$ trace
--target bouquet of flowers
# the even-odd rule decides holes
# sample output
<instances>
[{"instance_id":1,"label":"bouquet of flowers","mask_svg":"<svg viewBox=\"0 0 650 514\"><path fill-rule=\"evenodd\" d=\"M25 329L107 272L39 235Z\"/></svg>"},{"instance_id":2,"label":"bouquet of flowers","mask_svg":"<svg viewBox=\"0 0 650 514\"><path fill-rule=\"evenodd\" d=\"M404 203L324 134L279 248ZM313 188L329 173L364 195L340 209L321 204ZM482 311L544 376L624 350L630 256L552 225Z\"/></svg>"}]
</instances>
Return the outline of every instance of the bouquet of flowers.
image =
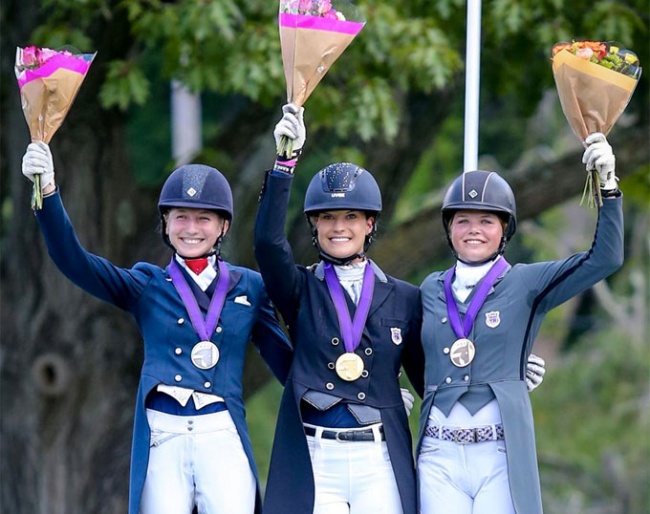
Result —
<instances>
[{"instance_id":1,"label":"bouquet of flowers","mask_svg":"<svg viewBox=\"0 0 650 514\"><path fill-rule=\"evenodd\" d=\"M558 93L563 111L574 133L582 142L590 133L599 132L607 135L628 104L641 75L641 69L636 54L613 42L582 41L556 43L552 49L552 69ZM591 190L590 203L595 197L599 205L603 205L595 169L588 176L583 195Z\"/></svg>"},{"instance_id":2,"label":"bouquet of flowers","mask_svg":"<svg viewBox=\"0 0 650 514\"><path fill-rule=\"evenodd\" d=\"M32 142L42 141L48 143L63 122L71 106L96 54L83 54L73 49L55 50L31 46L24 48L16 48L15 71L20 91L22 107L29 129ZM42 209L42 196L40 177L36 174L32 197L32 209Z\"/></svg>"},{"instance_id":3,"label":"bouquet of flowers","mask_svg":"<svg viewBox=\"0 0 650 514\"><path fill-rule=\"evenodd\" d=\"M336 60L364 27L365 21L361 20L354 7L346 0L280 0L279 15L279 27L283 66L287 85L287 101L301 107ZM283 136L278 147L278 155L292 156L292 141Z\"/></svg>"}]
</instances>

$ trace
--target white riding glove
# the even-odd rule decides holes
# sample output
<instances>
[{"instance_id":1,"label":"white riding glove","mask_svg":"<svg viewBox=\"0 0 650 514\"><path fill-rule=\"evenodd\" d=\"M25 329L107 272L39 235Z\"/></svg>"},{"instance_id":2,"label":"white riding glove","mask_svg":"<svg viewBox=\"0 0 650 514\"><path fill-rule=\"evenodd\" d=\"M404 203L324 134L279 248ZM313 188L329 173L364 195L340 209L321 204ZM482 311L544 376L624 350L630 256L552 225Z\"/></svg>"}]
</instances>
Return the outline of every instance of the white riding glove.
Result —
<instances>
[{"instance_id":1,"label":"white riding glove","mask_svg":"<svg viewBox=\"0 0 650 514\"><path fill-rule=\"evenodd\" d=\"M22 174L33 183L35 175L41 175L41 189L54 182L54 171L53 160L49 145L44 142L41 141L29 144L23 157L22 166Z\"/></svg>"},{"instance_id":2,"label":"white riding glove","mask_svg":"<svg viewBox=\"0 0 650 514\"><path fill-rule=\"evenodd\" d=\"M528 392L531 392L541 384L546 371L544 359L531 353L528 358L526 369L526 381Z\"/></svg>"},{"instance_id":3,"label":"white riding glove","mask_svg":"<svg viewBox=\"0 0 650 514\"><path fill-rule=\"evenodd\" d=\"M293 154L298 153L303 147L306 140L306 130L304 122L304 107L298 108L295 104L291 103L282 106L283 115L282 119L276 125L274 131L274 136L276 143L276 147L279 146L280 140L283 136L293 140Z\"/></svg>"},{"instance_id":4,"label":"white riding glove","mask_svg":"<svg viewBox=\"0 0 650 514\"><path fill-rule=\"evenodd\" d=\"M405 409L407 413L407 417L409 416L412 409L415 401L414 397L408 389L404 388L400 388L401 394Z\"/></svg>"},{"instance_id":5,"label":"white riding glove","mask_svg":"<svg viewBox=\"0 0 650 514\"><path fill-rule=\"evenodd\" d=\"M586 166L587 173L595 170L599 173L600 188L604 190L610 190L617 189L617 178L615 174L615 158L612 148L609 144L604 134L598 132L589 134L585 140L587 147L583 155L582 161Z\"/></svg>"}]
</instances>

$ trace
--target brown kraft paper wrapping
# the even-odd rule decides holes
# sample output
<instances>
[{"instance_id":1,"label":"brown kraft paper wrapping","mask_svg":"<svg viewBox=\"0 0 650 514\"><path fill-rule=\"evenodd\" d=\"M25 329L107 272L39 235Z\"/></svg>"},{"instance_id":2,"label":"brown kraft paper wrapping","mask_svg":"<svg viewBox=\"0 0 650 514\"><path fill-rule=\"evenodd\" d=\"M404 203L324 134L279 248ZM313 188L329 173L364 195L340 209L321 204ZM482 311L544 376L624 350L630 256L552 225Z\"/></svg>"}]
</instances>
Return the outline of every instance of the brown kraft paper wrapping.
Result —
<instances>
[{"instance_id":1,"label":"brown kraft paper wrapping","mask_svg":"<svg viewBox=\"0 0 650 514\"><path fill-rule=\"evenodd\" d=\"M295 103L298 107L302 106L333 64L357 35L302 28L284 27L280 26L280 35L285 75L287 86L287 101Z\"/></svg>"}]
</instances>

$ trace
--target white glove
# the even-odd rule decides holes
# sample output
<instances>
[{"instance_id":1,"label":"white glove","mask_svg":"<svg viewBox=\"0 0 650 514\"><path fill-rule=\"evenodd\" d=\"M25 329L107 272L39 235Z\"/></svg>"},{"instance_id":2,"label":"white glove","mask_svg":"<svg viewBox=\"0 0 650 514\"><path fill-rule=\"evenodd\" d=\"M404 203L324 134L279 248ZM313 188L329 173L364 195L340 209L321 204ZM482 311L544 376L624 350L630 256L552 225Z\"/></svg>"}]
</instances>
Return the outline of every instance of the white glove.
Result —
<instances>
[{"instance_id":1,"label":"white glove","mask_svg":"<svg viewBox=\"0 0 650 514\"><path fill-rule=\"evenodd\" d=\"M283 115L282 119L276 125L274 131L274 136L277 148L282 136L286 136L293 141L293 153L297 152L303 147L306 140L306 130L303 117L304 115L304 107L298 108L295 104L291 103L282 106Z\"/></svg>"},{"instance_id":2,"label":"white glove","mask_svg":"<svg viewBox=\"0 0 650 514\"><path fill-rule=\"evenodd\" d=\"M414 404L414 397L408 389L404 388L400 388L401 394L405 409L407 413L407 417L409 416Z\"/></svg>"},{"instance_id":3,"label":"white glove","mask_svg":"<svg viewBox=\"0 0 650 514\"><path fill-rule=\"evenodd\" d=\"M598 132L588 135L585 141L587 148L583 155L582 161L585 165L588 172L595 170L598 172L600 183L600 188L606 190L617 189L617 179L615 175L615 158L612 148L609 144L604 134Z\"/></svg>"},{"instance_id":4,"label":"white glove","mask_svg":"<svg viewBox=\"0 0 650 514\"><path fill-rule=\"evenodd\" d=\"M23 157L22 166L22 171L23 175L33 182L35 175L41 175L41 189L54 182L54 171L53 160L49 145L44 142L30 143Z\"/></svg>"},{"instance_id":5,"label":"white glove","mask_svg":"<svg viewBox=\"0 0 650 514\"><path fill-rule=\"evenodd\" d=\"M531 353L528 358L526 369L526 381L528 392L532 391L540 385L546 372L545 363L544 359Z\"/></svg>"}]
</instances>

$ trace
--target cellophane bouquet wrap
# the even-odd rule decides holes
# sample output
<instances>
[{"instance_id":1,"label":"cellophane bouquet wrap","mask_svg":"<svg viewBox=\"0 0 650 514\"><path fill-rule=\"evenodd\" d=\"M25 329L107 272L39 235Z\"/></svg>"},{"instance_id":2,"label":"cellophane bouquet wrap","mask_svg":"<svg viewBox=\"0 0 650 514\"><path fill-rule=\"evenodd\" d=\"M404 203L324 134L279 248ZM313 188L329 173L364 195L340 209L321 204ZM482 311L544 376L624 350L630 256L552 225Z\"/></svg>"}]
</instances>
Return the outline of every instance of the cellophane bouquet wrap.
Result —
<instances>
[{"instance_id":1,"label":"cellophane bouquet wrap","mask_svg":"<svg viewBox=\"0 0 650 514\"><path fill-rule=\"evenodd\" d=\"M73 49L55 50L31 46L24 48L17 47L15 63L15 72L20 92L22 108L28 125L32 142L42 141L48 144L65 118L87 73L96 54L83 54ZM32 199L32 209L42 208L42 194L39 175L35 175Z\"/></svg>"},{"instance_id":2,"label":"cellophane bouquet wrap","mask_svg":"<svg viewBox=\"0 0 650 514\"><path fill-rule=\"evenodd\" d=\"M600 132L607 135L627 106L635 89L641 74L641 68L636 54L614 42L584 41L574 41L556 43L552 49L552 69L558 93L563 111L573 131L583 144L588 135L595 132ZM597 172L593 170L588 175L583 196L589 192L589 202L596 201L600 207L602 203Z\"/></svg>"},{"instance_id":3,"label":"cellophane bouquet wrap","mask_svg":"<svg viewBox=\"0 0 650 514\"><path fill-rule=\"evenodd\" d=\"M348 0L280 0L279 15L279 27L282 57L287 89L287 101L296 104L299 108L303 105L333 64L359 33L365 24L355 7ZM278 147L278 155L292 156L292 140L283 136Z\"/></svg>"}]
</instances>

